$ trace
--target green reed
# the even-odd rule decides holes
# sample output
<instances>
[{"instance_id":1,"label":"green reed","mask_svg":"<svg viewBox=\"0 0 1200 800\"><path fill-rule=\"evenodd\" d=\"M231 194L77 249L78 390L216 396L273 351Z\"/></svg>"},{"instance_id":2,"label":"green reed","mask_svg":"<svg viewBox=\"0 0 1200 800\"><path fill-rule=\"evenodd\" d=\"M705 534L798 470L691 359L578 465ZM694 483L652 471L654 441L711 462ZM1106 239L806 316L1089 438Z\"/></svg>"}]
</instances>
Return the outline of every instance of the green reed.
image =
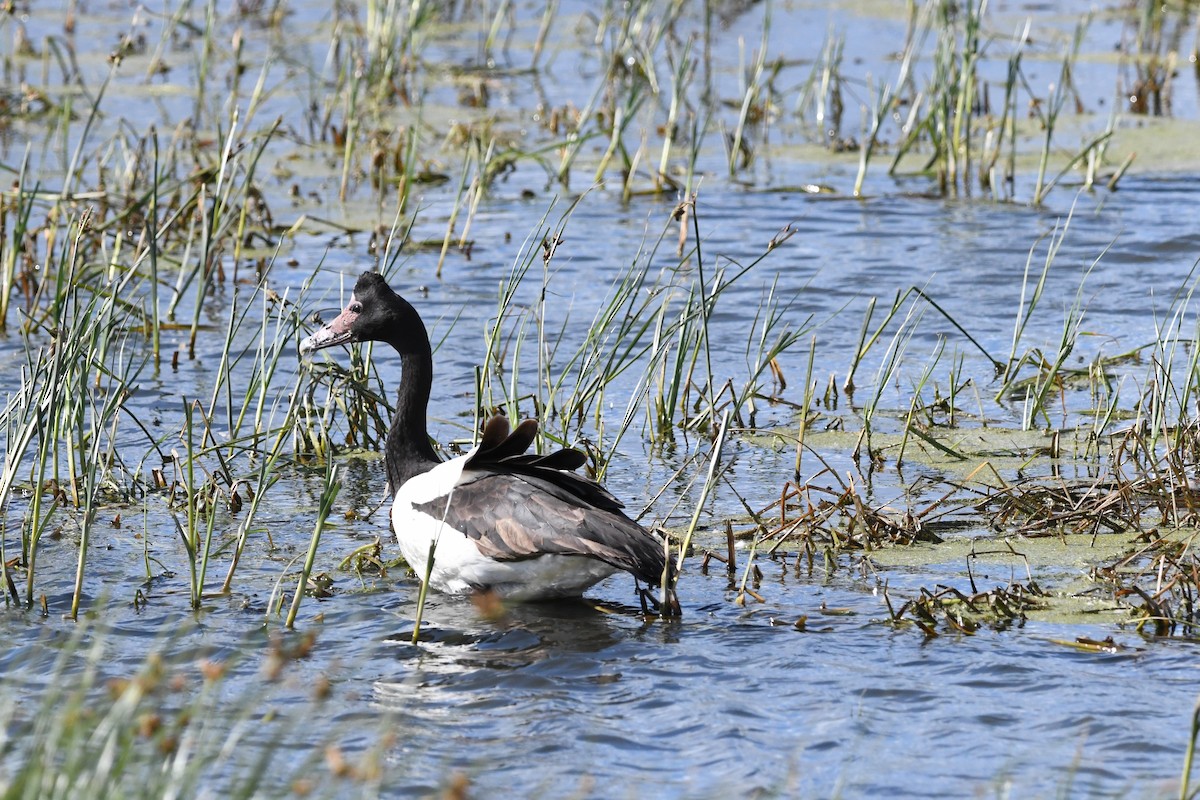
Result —
<instances>
[{"instance_id":1,"label":"green reed","mask_svg":"<svg viewBox=\"0 0 1200 800\"><path fill-rule=\"evenodd\" d=\"M980 164L979 176L982 186L990 191L993 200L1005 199L1009 181L1015 180L1017 171L1017 149L1018 89L1021 78L1021 63L1024 47L1029 38L1029 22L1015 35L1012 45L1012 51L1008 57L1000 119L997 124L988 127L984 135ZM1008 156L1002 173L998 166L1006 151Z\"/></svg>"},{"instance_id":2,"label":"green reed","mask_svg":"<svg viewBox=\"0 0 1200 800\"><path fill-rule=\"evenodd\" d=\"M31 216L37 188L32 191L22 191L29 181L28 170L29 150L27 146L17 173L16 185L10 196L0 195L0 331L6 331L8 327L9 306L20 279L29 273L31 265L27 250L31 233Z\"/></svg>"},{"instance_id":3,"label":"green reed","mask_svg":"<svg viewBox=\"0 0 1200 800\"><path fill-rule=\"evenodd\" d=\"M927 360L918 378L913 382L908 412L905 418L902 437L896 458L897 470L903 465L904 456L910 436L915 436L934 448L962 461L963 456L940 442L933 436L927 433L917 419L918 405L925 387L932 379L935 369L940 362L945 351L946 339L939 339L932 354Z\"/></svg>"},{"instance_id":4,"label":"green reed","mask_svg":"<svg viewBox=\"0 0 1200 800\"><path fill-rule=\"evenodd\" d=\"M1039 111L1040 118L1045 131L1045 137L1039 161L1036 182L1033 194L1033 204L1040 204L1048 191L1052 188L1054 181L1047 183L1046 175L1054 134L1059 118L1068 99L1075 93L1072 75L1074 62L1077 58L1088 25L1090 21L1090 17L1081 21L1076 27L1072 45L1066 52L1062 62L1058 79L1048 100L1044 112ZM1105 133L1094 143L1085 148L1084 154L1107 139L1109 134ZM1068 168L1082 159L1082 153L1070 162Z\"/></svg>"},{"instance_id":5,"label":"green reed","mask_svg":"<svg viewBox=\"0 0 1200 800\"><path fill-rule=\"evenodd\" d=\"M21 383L15 396L9 395L7 403L0 416L4 423L5 453L2 471L0 471L0 501L7 501L18 474L25 453L36 436L40 439L42 448L48 447L48 438L41 434L40 404L52 401L53 393L37 392L35 387L47 385L44 379L47 363L40 358L34 373L22 370ZM20 598L8 568L7 538L0 536L0 593L4 594L7 606L9 601L20 603ZM25 545L33 536L40 535L40 509L36 504L32 511L32 523L22 527L23 561L32 575L32 550L36 550L36 538L33 549ZM40 499L40 493L36 493L35 502ZM39 382L35 377L43 377Z\"/></svg>"},{"instance_id":6,"label":"green reed","mask_svg":"<svg viewBox=\"0 0 1200 800\"><path fill-rule=\"evenodd\" d=\"M441 277L446 255L450 247L451 242L454 237L454 230L460 212L468 195L469 177L473 160L472 156L469 152L464 159L460 178L455 196L452 203L451 210L442 242L435 273L437 277Z\"/></svg>"},{"instance_id":7,"label":"green reed","mask_svg":"<svg viewBox=\"0 0 1200 800\"><path fill-rule=\"evenodd\" d=\"M204 500L205 486L196 485L195 404L183 398L184 415L182 469L180 484L184 494L184 522L180 523L175 517L176 526L186 552L189 575L190 604L193 609L200 609L204 578L204 574L211 545L214 514L205 512L208 505ZM205 517L209 520L204 548L201 554L200 529ZM180 466L180 456L176 455L174 459L176 466Z\"/></svg>"},{"instance_id":8,"label":"green reed","mask_svg":"<svg viewBox=\"0 0 1200 800\"><path fill-rule=\"evenodd\" d=\"M892 107L892 89L890 85L885 83L880 88L871 113L871 120L870 129L860 151L859 167L853 190L854 196L861 197L867 171L867 167L877 144L881 129Z\"/></svg>"},{"instance_id":9,"label":"green reed","mask_svg":"<svg viewBox=\"0 0 1200 800\"><path fill-rule=\"evenodd\" d=\"M57 438L49 433L51 421L57 419L65 397L58 389L67 353L66 348L57 348L52 351L41 350L28 356L31 360L21 372L21 380L15 397L11 396L3 413L6 435L6 447L3 471L0 475L0 502L7 505L22 466L25 454L34 439L38 441L35 459L36 466L29 509L21 528L21 559L26 571L26 606L33 607L33 586L39 542L58 504L51 502L47 511L42 512L47 469L52 453L57 454ZM8 558L6 552L0 552L6 587L13 588L8 571ZM13 590L13 602L21 602ZM0 540L0 551L7 546Z\"/></svg>"},{"instance_id":10,"label":"green reed","mask_svg":"<svg viewBox=\"0 0 1200 800\"><path fill-rule=\"evenodd\" d=\"M709 454L707 469L698 499L694 503L692 515L681 542L675 567L676 581L681 573L685 559L689 552L692 540L698 527L705 504L712 493L721 474L720 466L723 447L728 430L729 416L726 412L721 418L715 439Z\"/></svg>"},{"instance_id":11,"label":"green reed","mask_svg":"<svg viewBox=\"0 0 1200 800\"><path fill-rule=\"evenodd\" d=\"M311 577L322 533L341 486L338 476L338 469L332 459L327 459L325 476L315 523L309 546L293 598L285 620L285 626L290 629L294 626L296 618Z\"/></svg>"},{"instance_id":12,"label":"green reed","mask_svg":"<svg viewBox=\"0 0 1200 800\"><path fill-rule=\"evenodd\" d=\"M780 384L778 393L773 391L764 398L774 400L786 387L781 375L777 371L777 359L790 349L802 338L810 334L813 327L813 315L810 314L797 325L793 309L794 297L783 304L778 296L778 277L765 292L763 299L756 309L745 352L748 370L747 377L732 402L734 418L739 420L741 408L747 408L752 414L755 410L755 398L764 397L762 382L765 374L770 372Z\"/></svg>"},{"instance_id":13,"label":"green reed","mask_svg":"<svg viewBox=\"0 0 1200 800\"><path fill-rule=\"evenodd\" d=\"M764 306L750 321L746 349L748 375L737 382L714 369L707 338L707 322L722 295L793 233L789 230L772 240L758 257L730 272L720 268L708 279L698 247L674 259L667 256L663 245L675 230L675 214L670 215L657 239L644 243L623 271L617 273L586 330L572 335L565 320L561 329L549 329L546 303L558 293L551 264L563 256L572 206L550 227L524 247L500 289L496 314L486 333L483 366L477 376L478 409L504 407L511 418L519 416L522 398L533 400L533 413L542 418L541 434L560 444L587 438L589 429L597 431L609 454L597 460L596 471L602 475L615 449L643 407L653 438L670 438L675 427L701 431L714 429L721 408L728 408L736 419L764 392L762 385L776 358L792 346L812 324L812 318L796 323L768 289ZM635 376L636 387L615 430L606 430L603 414L606 387L626 373ZM522 286L540 257L542 264L540 285L536 290L537 304L531 308L521 305ZM522 390L526 342L536 342L536 389ZM716 398L728 386L729 401Z\"/></svg>"},{"instance_id":14,"label":"green reed","mask_svg":"<svg viewBox=\"0 0 1200 800\"><path fill-rule=\"evenodd\" d=\"M844 37L835 36L831 33L826 39L820 61L820 77L815 96L815 118L819 140L828 147L836 148L841 141L841 130L844 105L842 86L843 82L841 69L845 42Z\"/></svg>"},{"instance_id":15,"label":"green reed","mask_svg":"<svg viewBox=\"0 0 1200 800\"><path fill-rule=\"evenodd\" d=\"M689 39L678 54L669 51L668 56L675 66L671 72L672 79L670 101L665 123L661 153L654 177L654 188L659 191L673 183L668 176L671 154L681 121L681 113L687 98L686 94L689 85L693 79L696 66L692 51L692 43ZM684 192L691 193L690 181ZM688 160L694 164L695 158Z\"/></svg>"},{"instance_id":16,"label":"green reed","mask_svg":"<svg viewBox=\"0 0 1200 800\"><path fill-rule=\"evenodd\" d=\"M1200 699L1198 699L1193 709L1190 733L1180 784L1179 800L1190 800L1195 794L1189 791L1194 756L1200 731Z\"/></svg>"},{"instance_id":17,"label":"green reed","mask_svg":"<svg viewBox=\"0 0 1200 800\"><path fill-rule=\"evenodd\" d=\"M798 410L799 422L796 441L796 455L793 468L792 482L798 486L802 483L802 477L803 455L805 447L805 440L816 395L817 385L813 377L813 370L816 357L817 341L815 336L811 337L803 384L804 389Z\"/></svg>"},{"instance_id":18,"label":"green reed","mask_svg":"<svg viewBox=\"0 0 1200 800\"><path fill-rule=\"evenodd\" d=\"M744 168L749 166L752 160L752 153L746 140L747 126L751 118L751 112L757 109L757 113L764 118L770 113L765 108L769 100L764 96L768 91L766 73L766 56L771 24L771 4L765 6L760 42L753 66L748 76L743 73L742 100L734 129L727 159L728 172L732 176Z\"/></svg>"},{"instance_id":19,"label":"green reed","mask_svg":"<svg viewBox=\"0 0 1200 800\"><path fill-rule=\"evenodd\" d=\"M235 573L240 561L262 502L268 491L280 478L277 466L283 451L283 446L287 440L287 427L282 427L274 438L273 445L263 458L259 460L258 469L251 483L250 502L239 525L228 569L219 594L230 594ZM270 533L263 529L269 539Z\"/></svg>"},{"instance_id":20,"label":"green reed","mask_svg":"<svg viewBox=\"0 0 1200 800\"><path fill-rule=\"evenodd\" d=\"M870 393L861 410L863 428L852 455L857 460L862 445L866 443L868 459L873 461L877 457L872 442L874 416L879 412L884 393L898 371L911 338L916 333L922 310L916 301L909 303L907 312L900 322L889 341L870 388Z\"/></svg>"}]
</instances>

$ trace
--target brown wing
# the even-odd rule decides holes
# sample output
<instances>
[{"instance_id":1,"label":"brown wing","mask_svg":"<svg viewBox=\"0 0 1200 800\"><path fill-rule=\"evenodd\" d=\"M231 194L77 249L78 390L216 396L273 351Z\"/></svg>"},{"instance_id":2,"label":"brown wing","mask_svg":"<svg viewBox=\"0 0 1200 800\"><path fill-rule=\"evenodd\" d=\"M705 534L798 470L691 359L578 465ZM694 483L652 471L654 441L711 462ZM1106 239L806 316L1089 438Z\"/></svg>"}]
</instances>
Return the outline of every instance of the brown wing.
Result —
<instances>
[{"instance_id":1,"label":"brown wing","mask_svg":"<svg viewBox=\"0 0 1200 800\"><path fill-rule=\"evenodd\" d=\"M446 524L476 541L482 554L503 561L523 560L549 553L592 557L633 574L650 585L661 584L666 558L662 541L616 509L597 507L557 483L526 474L517 474L488 469L477 469L465 473L447 509L444 501L437 500L415 507L438 519L445 513Z\"/></svg>"}]
</instances>

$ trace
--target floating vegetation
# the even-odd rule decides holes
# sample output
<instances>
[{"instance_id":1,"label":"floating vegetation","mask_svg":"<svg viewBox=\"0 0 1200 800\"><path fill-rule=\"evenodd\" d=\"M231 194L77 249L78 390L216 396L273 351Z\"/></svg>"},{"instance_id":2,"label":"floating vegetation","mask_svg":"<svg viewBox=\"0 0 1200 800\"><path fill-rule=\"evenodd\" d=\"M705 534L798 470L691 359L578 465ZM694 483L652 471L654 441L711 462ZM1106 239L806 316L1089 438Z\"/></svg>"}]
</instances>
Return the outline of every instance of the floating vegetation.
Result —
<instances>
[{"instance_id":1,"label":"floating vegetation","mask_svg":"<svg viewBox=\"0 0 1200 800\"><path fill-rule=\"evenodd\" d=\"M1133 551L1110 563L1098 565L1090 574L1093 580L1113 593L1114 597L1130 608L1137 630L1161 636L1179 636L1194 639L1200 631L1200 609L1197 605L1200 591L1200 565L1194 552L1196 530L1163 536L1156 530L1148 533Z\"/></svg>"},{"instance_id":2,"label":"floating vegetation","mask_svg":"<svg viewBox=\"0 0 1200 800\"><path fill-rule=\"evenodd\" d=\"M897 609L892 609L887 593L884 594L893 623L912 622L927 636L938 636L939 628L961 634L972 635L984 624L1000 629L1024 622L1027 612L1038 607L1044 593L1034 582L1018 583L968 595L952 587L939 586L933 592L922 589L917 597L906 602Z\"/></svg>"}]
</instances>

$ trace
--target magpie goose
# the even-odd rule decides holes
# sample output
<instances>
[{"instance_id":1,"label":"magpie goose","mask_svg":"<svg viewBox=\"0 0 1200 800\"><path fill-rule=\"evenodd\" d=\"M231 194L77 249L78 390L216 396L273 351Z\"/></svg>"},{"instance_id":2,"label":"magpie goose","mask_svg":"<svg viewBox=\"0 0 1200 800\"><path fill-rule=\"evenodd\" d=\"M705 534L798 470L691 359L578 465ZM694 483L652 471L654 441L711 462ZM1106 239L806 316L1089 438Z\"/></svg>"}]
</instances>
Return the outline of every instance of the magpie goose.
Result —
<instances>
[{"instance_id":1,"label":"magpie goose","mask_svg":"<svg viewBox=\"0 0 1200 800\"><path fill-rule=\"evenodd\" d=\"M436 454L427 431L427 410L433 375L431 346L425 325L412 305L392 290L380 274L368 272L359 277L348 305L334 320L301 342L301 355L347 342L379 341L391 345L401 358L402 373L395 410L386 442L385 459L389 487L394 496L391 519L401 553L418 575L425 575L432 542L436 542L429 580L433 588L452 595L491 591L502 599L521 601L579 597L586 589L615 572L626 571L648 587L666 586L660 597L636 584L644 606L648 600L664 615L678 615L672 569L661 540L625 515L622 504L600 484L574 472L586 463L583 453L570 448L544 454L527 453L538 429L536 420L525 420L512 430L506 417L496 416L486 424L479 444L466 454L443 462Z\"/></svg>"}]
</instances>

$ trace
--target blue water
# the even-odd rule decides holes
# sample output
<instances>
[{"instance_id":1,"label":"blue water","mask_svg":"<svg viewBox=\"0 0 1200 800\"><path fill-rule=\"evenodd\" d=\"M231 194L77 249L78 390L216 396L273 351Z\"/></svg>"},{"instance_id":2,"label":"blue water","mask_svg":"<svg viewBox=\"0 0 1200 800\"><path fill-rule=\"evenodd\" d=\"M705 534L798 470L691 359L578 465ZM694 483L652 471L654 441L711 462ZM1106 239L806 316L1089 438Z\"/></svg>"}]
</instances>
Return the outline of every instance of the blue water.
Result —
<instances>
[{"instance_id":1,"label":"blue water","mask_svg":"<svg viewBox=\"0 0 1200 800\"><path fill-rule=\"evenodd\" d=\"M682 621L648 621L639 614L628 578L612 577L589 593L598 605L513 606L494 619L464 600L433 596L425 612L425 639L411 645L418 582L401 567L361 579L337 566L347 554L381 536L385 560L394 556L383 513L362 517L385 499L379 457L355 452L340 458L343 485L315 567L333 577L333 597L305 600L294 634L268 609L277 590L290 593L313 528L322 472L289 465L265 497L229 597L209 597L195 615L188 608L185 555L161 496L103 509L90 549L83 604L92 618L84 641L104 643L98 681L132 676L155 650L195 688L200 658L229 664L210 714L216 730L233 726L248 709L274 719L203 785L213 793L279 736L266 793L285 793L296 776L327 773L322 748L335 742L352 761L380 752L380 776L325 784L342 795L427 796L464 777L473 796L1158 797L1176 792L1196 698L1194 641L1138 634L1116 612L1071 624L1042 621L927 637L913 625L891 625L883 591L895 606L938 584L970 589L965 565L931 556L927 565L886 567L843 554L834 572L797 573L788 562L761 559L760 601L740 605L719 563L705 575L692 557L681 580ZM1162 168L1130 172L1115 192L1060 185L1042 207L931 197L929 179L870 173L865 199L849 198L858 159L817 158L802 149L804 125L784 120L763 134L751 173L729 180L718 147L705 150L697 208L704 261L678 265L675 197L619 197L619 185L592 188L569 215L546 281L545 327L563 357L577 347L612 286L634 263L682 288L752 262L787 225L796 233L723 294L709 324L714 380L742 386L755 356L756 314L772 285L801 341L779 357L788 404L758 400L754 425L793 434L813 340L813 378L820 392L848 376L870 298L879 299L872 328L897 294L917 286L945 310L907 300L897 320L910 313L900 370L879 387L880 429L896 431L926 365L943 393L956 356L973 382L964 424L1019 427L1021 403L996 399L989 358L1008 359L1015 327L1055 236L1062 241L1019 349L1055 350L1067 315L1082 308L1082 333L1068 367L1153 344L1191 286L1200 243L1194 220L1196 173ZM396 209L362 181L339 203L336 149L305 141L303 107L321 91L320 71L288 73L297 64L323 64L329 9L300 2L278 32L248 38L249 54L275 56L268 73L279 88L244 126L253 131L278 112L291 130L269 149L261 183L281 226L310 217L270 261L267 285L309 313L339 307L358 272L376 266L368 229L390 225ZM409 247L395 264L392 283L415 302L438 344L430 432L441 442L470 437L476 376L502 281L531 251L535 266L515 293L514 308L543 310L539 238L589 183L582 167L569 190L548 183L541 167L524 161L478 205L469 257L452 249L438 276L436 249ZM0 616L0 693L26 720L51 683L83 675L82 654L51 670L77 625L67 620L79 542L76 518L60 509L55 535L42 541L37 588L50 613L10 608ZM711 442L705 432L677 431L673 443L655 442L642 404L615 453L605 481L645 523L682 527L693 511ZM197 358L143 373L129 407L169 448L178 448L182 398L210 397L232 302L261 304L242 263L242 282L218 286L203 299ZM903 36L903 19L822 3L773 4L770 50L796 59L779 78L794 100L829 29L847 34L847 70L883 74L894 67L872 43ZM506 126L528 125L529 97L578 102L600 74L597 60L579 55L589 8L567 2L540 81L521 71L492 76L492 109ZM771 445L738 429L725 448L729 482L705 502L699 545L724 552L723 523L776 501L795 464L794 444ZM135 100L166 131L195 110L186 87L195 77L194 47L179 47L153 104L133 67L113 88L114 103ZM907 492L928 502L942 491L911 486L914 477L954 477L934 463L864 475L843 442L819 453L844 481L858 481L868 501L902 506ZM994 27L999 38L1032 13L1039 21L1029 79L1041 88L1057 73L1057 38L1074 25L1076 4L1056 15L1024 3L996 3ZM56 139L35 121L19 121L2 137L0 162L12 167L32 141L32 159L48 178L60 175L78 126ZM728 11L714 56L720 91L737 95L740 37L757 47L763 7ZM450 185L420 189L414 239L442 237L453 198L458 156L442 154ZM584 433L608 447L642 372L634 368L610 383ZM856 372L857 394L819 420L859 430L862 402L875 391L894 323ZM1106 115L1118 67L1097 56L1085 60L1077 77L1084 104ZM479 62L480 37L443 35L427 45L430 62ZM291 390L309 378L289 355L268 391L277 424ZM1071 389L1053 406L1051 426L1086 423L1087 390ZM1112 367L1128 407L1148 381L1148 357ZM1087 52L1105 53L1126 34L1114 15L1100 14L1092 26ZM82 17L97 40L113 41L129 20L93 6ZM535 327L527 321L518 381L524 394L537 391ZM1172 109L1180 122L1196 121L1195 82L1181 70ZM40 49L62 23L39 8L21 18ZM312 633L317 643L270 681L273 654ZM26 355L22 338L11 332L0 340L0 365L13 377ZM1086 652L1065 644L1078 637L1115 639L1116 652ZM857 85L844 124L857 137L865 86ZM10 500L6 543L13 549L24 495ZM386 392L400 379L393 358L375 354ZM834 486L817 459L805 457L803 480ZM232 540L241 517L222 511L217 538ZM429 105L449 104L455 89L437 81ZM206 586L215 591L229 564L220 552ZM141 456L146 439L129 427L124 445ZM536 32L536 13L521 7L523 37ZM93 78L107 67L91 52L81 68ZM807 195L803 183L830 184L838 195ZM960 535L992 541L982 519ZM251 23L222 16L220 37ZM186 333L169 332L163 349L180 350ZM249 325L238 346L255 346L258 325ZM511 377L514 336L509 336L503 381ZM1196 321L1188 310L1177 328L1189 337ZM156 42L160 17L140 18ZM354 231L325 227L310 218L336 219ZM979 588L1007 583L1006 567ZM516 46L499 64L523 63Z\"/></svg>"}]
</instances>

